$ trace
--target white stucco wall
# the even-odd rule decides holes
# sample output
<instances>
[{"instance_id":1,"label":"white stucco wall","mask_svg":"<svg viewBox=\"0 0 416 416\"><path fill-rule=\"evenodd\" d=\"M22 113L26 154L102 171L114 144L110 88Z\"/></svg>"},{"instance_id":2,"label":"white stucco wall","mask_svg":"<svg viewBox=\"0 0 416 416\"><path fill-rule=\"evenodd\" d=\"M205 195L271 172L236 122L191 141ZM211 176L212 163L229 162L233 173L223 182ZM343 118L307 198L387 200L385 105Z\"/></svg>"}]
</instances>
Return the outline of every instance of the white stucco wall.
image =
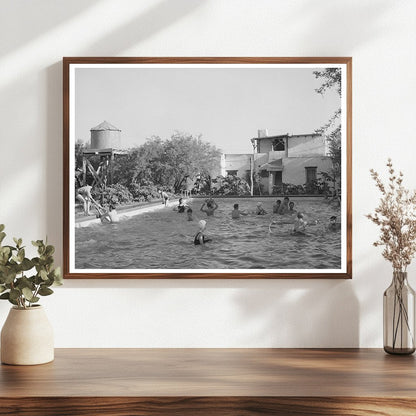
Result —
<instances>
[{"instance_id":1,"label":"white stucco wall","mask_svg":"<svg viewBox=\"0 0 416 416\"><path fill-rule=\"evenodd\" d=\"M246 171L250 169L250 162L252 159L252 155L248 154L224 154L224 167L222 175L225 176L227 173L227 171L234 170L238 170L238 176L243 177Z\"/></svg>"},{"instance_id":2,"label":"white stucco wall","mask_svg":"<svg viewBox=\"0 0 416 416\"><path fill-rule=\"evenodd\" d=\"M303 136L293 136L289 138L288 153L288 157L302 157L316 155L326 156L326 145L324 136L306 135Z\"/></svg>"},{"instance_id":3,"label":"white stucco wall","mask_svg":"<svg viewBox=\"0 0 416 416\"><path fill-rule=\"evenodd\" d=\"M62 259L62 56L353 56L353 280L330 280L71 280L43 301L55 330L56 347L378 347L382 345L382 292L388 286L391 274L389 266L372 245L378 230L363 216L374 208L378 195L367 171L372 167L382 172L388 155L404 173L406 185L416 188L414 157L416 150L414 127L416 80L416 2L404 0L280 0L142 0L79 0L65 1L49 0L31 1L1 0L0 29L0 222L5 223L10 234L22 237L26 241L47 235L57 246L57 263ZM10 305L0 302L0 326L6 317ZM409 270L411 284L416 288L416 268L414 263Z\"/></svg>"},{"instance_id":4,"label":"white stucco wall","mask_svg":"<svg viewBox=\"0 0 416 416\"><path fill-rule=\"evenodd\" d=\"M282 159L283 164L282 179L283 183L291 184L296 185L304 185L306 182L306 174L305 167L316 167L317 179L319 178L319 172L327 172L331 170L332 164L330 157L290 157Z\"/></svg>"}]
</instances>

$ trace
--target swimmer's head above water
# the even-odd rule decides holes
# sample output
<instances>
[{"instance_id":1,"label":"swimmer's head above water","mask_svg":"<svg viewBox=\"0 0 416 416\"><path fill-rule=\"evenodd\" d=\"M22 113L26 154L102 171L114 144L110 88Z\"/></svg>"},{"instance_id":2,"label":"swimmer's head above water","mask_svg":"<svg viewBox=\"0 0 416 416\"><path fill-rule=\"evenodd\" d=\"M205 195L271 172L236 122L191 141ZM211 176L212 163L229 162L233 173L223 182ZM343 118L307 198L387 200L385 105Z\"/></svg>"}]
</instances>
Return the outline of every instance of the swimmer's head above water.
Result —
<instances>
[{"instance_id":1,"label":"swimmer's head above water","mask_svg":"<svg viewBox=\"0 0 416 416\"><path fill-rule=\"evenodd\" d=\"M198 224L200 231L204 231L206 227L206 221L204 220L200 220L198 223Z\"/></svg>"}]
</instances>

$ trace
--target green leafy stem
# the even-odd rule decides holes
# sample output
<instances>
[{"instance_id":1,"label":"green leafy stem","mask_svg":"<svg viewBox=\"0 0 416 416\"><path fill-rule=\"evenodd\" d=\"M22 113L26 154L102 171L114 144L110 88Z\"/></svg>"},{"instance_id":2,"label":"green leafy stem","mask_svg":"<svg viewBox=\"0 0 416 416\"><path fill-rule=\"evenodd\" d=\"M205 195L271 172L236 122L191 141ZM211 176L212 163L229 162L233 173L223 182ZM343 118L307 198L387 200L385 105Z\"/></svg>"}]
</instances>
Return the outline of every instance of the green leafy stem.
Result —
<instances>
[{"instance_id":1,"label":"green leafy stem","mask_svg":"<svg viewBox=\"0 0 416 416\"><path fill-rule=\"evenodd\" d=\"M34 257L30 259L26 257L25 249L21 238L13 238L15 245L1 245L6 236L4 231L5 226L0 223L0 299L4 299L21 309L25 309L38 302L41 296L47 296L53 293L51 286L61 285L63 284L60 267L54 267L54 260L53 255L55 251L54 246L48 244L42 240L32 241L32 244L37 248L38 256Z\"/></svg>"}]
</instances>

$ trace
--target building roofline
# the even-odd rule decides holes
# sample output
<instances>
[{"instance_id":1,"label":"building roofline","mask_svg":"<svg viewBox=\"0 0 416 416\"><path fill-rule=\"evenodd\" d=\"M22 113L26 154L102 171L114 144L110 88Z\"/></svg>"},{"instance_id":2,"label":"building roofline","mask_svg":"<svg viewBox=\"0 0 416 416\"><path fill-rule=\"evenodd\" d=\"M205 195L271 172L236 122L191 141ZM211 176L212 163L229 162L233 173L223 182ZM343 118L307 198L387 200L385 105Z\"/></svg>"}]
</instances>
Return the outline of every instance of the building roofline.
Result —
<instances>
[{"instance_id":1,"label":"building roofline","mask_svg":"<svg viewBox=\"0 0 416 416\"><path fill-rule=\"evenodd\" d=\"M255 137L250 140L253 140L269 139L286 138L298 137L311 136L321 136L321 134L317 133L311 133L307 134L286 134L270 136L260 137Z\"/></svg>"}]
</instances>

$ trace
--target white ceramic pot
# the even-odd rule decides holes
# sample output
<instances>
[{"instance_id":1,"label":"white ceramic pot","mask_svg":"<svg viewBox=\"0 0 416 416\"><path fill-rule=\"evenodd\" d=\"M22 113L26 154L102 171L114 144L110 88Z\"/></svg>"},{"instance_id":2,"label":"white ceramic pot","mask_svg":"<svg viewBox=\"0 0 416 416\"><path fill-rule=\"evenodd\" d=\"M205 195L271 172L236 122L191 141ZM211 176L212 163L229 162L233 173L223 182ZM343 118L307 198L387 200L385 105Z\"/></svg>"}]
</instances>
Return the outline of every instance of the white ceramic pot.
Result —
<instances>
[{"instance_id":1,"label":"white ceramic pot","mask_svg":"<svg viewBox=\"0 0 416 416\"><path fill-rule=\"evenodd\" d=\"M37 305L26 309L11 308L8 315L1 332L1 362L6 364L17 365L30 365L43 364L54 360L54 342L53 329L42 306Z\"/></svg>"}]
</instances>

